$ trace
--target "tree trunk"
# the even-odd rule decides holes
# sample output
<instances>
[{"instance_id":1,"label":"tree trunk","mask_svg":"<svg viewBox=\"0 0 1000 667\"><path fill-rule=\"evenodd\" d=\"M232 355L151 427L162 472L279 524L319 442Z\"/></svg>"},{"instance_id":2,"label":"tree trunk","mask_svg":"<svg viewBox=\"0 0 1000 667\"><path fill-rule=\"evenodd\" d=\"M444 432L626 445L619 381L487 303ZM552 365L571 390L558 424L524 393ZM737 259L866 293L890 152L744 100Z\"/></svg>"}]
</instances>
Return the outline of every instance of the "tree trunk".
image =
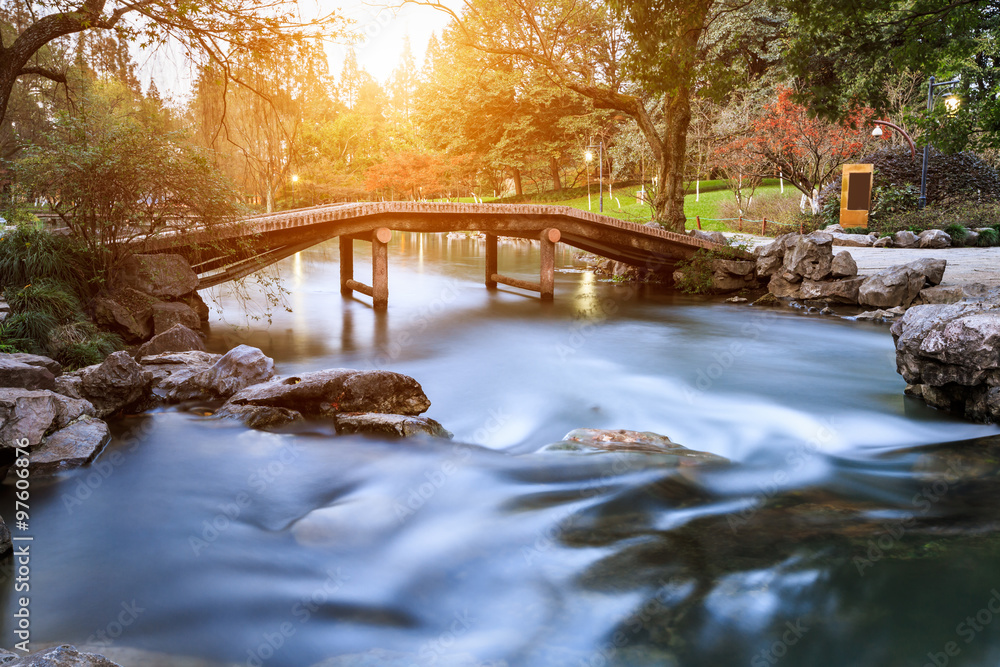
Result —
<instances>
[{"instance_id":1,"label":"tree trunk","mask_svg":"<svg viewBox=\"0 0 1000 667\"><path fill-rule=\"evenodd\" d=\"M687 134L691 119L689 92L685 90L668 99L664 110L665 126L662 157L657 164L659 186L653 200L654 218L670 231L681 233L685 232L684 196L685 192L683 179L686 165L686 156Z\"/></svg>"},{"instance_id":2,"label":"tree trunk","mask_svg":"<svg viewBox=\"0 0 1000 667\"><path fill-rule=\"evenodd\" d=\"M523 193L521 174L519 169L515 168L513 171L512 179L514 182L515 190L515 194L522 197Z\"/></svg>"},{"instance_id":3,"label":"tree trunk","mask_svg":"<svg viewBox=\"0 0 1000 667\"><path fill-rule=\"evenodd\" d=\"M563 190L562 189L559 164L555 157L550 157L550 168L553 181L553 189L557 191Z\"/></svg>"}]
</instances>

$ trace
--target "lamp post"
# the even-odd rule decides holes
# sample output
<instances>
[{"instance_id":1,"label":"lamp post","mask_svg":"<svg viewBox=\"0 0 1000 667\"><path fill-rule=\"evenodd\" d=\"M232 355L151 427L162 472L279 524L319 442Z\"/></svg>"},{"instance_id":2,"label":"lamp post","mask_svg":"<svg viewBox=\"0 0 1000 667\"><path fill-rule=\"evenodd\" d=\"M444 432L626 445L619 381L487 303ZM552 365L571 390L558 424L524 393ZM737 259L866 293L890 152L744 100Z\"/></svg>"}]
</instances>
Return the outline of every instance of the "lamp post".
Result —
<instances>
[{"instance_id":1,"label":"lamp post","mask_svg":"<svg viewBox=\"0 0 1000 667\"><path fill-rule=\"evenodd\" d=\"M603 141L600 141L598 145L589 145L587 149L598 148L599 150L599 184L600 188L599 203L599 211L603 213ZM588 164L593 160L593 152L589 150L585 154L585 158Z\"/></svg>"},{"instance_id":2,"label":"lamp post","mask_svg":"<svg viewBox=\"0 0 1000 667\"><path fill-rule=\"evenodd\" d=\"M926 143L923 149L923 159L922 163L920 193L918 201L918 208L923 209L926 205L926 186L930 144ZM929 79L927 105L927 111L932 112L935 98L935 89L939 87L955 85L961 81L957 78L943 82L936 82L935 77L932 75ZM949 104L949 110L957 109L958 101L955 97L955 104Z\"/></svg>"}]
</instances>

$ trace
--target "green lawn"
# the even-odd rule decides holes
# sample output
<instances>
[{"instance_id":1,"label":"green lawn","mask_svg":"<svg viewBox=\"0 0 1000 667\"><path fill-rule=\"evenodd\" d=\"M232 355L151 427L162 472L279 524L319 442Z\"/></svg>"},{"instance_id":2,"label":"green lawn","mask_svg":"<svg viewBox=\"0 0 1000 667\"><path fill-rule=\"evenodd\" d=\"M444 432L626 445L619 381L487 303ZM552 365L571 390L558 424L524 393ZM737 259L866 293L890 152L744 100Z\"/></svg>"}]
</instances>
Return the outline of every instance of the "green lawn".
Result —
<instances>
[{"instance_id":1,"label":"green lawn","mask_svg":"<svg viewBox=\"0 0 1000 667\"><path fill-rule=\"evenodd\" d=\"M734 221L731 228L726 221L712 220L722 217L719 211L721 203L731 199L733 195L728 189L717 189L724 186L723 181L702 181L702 187L710 191L702 191L697 201L693 192L685 197L685 213L688 219L687 228L696 228L696 216L702 217L702 229L718 231L731 231L737 229ZM637 203L635 194L639 188L633 185L612 190L611 196L605 188L603 213L610 217L640 223L647 222L652 219L652 209L644 203ZM557 199L557 193L553 192L541 193L538 198L542 204L567 206L587 211L599 212L599 199L598 190L595 185L591 191L590 200L584 195L564 200ZM776 179L768 179L756 192L757 196L779 192L780 188ZM790 187L785 187L785 197L799 197L798 192ZM517 199L526 203L533 203L534 196L528 195ZM472 197L463 197L457 201L473 203ZM483 202L500 201L492 198L483 198ZM581 188L572 190L573 194L580 194Z\"/></svg>"}]
</instances>

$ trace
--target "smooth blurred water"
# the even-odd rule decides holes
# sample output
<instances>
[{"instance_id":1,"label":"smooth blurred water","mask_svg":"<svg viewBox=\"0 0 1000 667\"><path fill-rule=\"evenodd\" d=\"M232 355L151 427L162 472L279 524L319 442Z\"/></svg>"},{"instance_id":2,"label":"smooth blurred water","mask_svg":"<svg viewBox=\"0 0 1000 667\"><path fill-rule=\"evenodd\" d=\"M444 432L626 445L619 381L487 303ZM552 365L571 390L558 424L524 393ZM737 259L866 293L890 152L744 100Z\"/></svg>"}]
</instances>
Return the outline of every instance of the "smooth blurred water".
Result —
<instances>
[{"instance_id":1,"label":"smooth blurred water","mask_svg":"<svg viewBox=\"0 0 1000 667\"><path fill-rule=\"evenodd\" d=\"M886 327L694 299L659 289L602 282L561 253L554 304L512 289L485 290L481 244L442 236L397 234L390 248L389 312L374 314L366 297L345 300L339 292L336 242L319 245L282 263L290 310L242 327L231 294L220 295L228 323L215 315L209 345L218 352L243 342L263 348L283 374L337 367L390 369L417 377L433 404L428 413L456 435L454 443L330 437L320 424L277 435L210 418L211 406L190 405L117 421L115 440L95 465L33 489L32 614L36 641L91 643L113 630L114 646L248 665L684 665L917 665L930 664L995 665L1000 658L1000 623L989 608L998 570L998 428L959 421L904 397ZM536 452L575 427L646 429L733 460L729 467L677 468L654 456ZM501 273L530 279L538 264L537 247L505 244L500 253ZM9 574L5 585L5 639L14 605ZM357 243L356 278L367 281L364 244ZM140 609L128 625L117 625L125 609Z\"/></svg>"}]
</instances>

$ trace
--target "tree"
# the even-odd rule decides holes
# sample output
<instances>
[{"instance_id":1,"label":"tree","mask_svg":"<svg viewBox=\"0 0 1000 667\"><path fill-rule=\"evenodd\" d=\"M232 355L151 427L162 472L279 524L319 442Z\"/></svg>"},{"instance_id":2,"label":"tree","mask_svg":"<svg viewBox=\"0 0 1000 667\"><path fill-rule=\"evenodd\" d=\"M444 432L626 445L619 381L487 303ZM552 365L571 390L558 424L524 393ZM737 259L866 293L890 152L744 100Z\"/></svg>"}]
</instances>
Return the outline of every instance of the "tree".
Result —
<instances>
[{"instance_id":1,"label":"tree","mask_svg":"<svg viewBox=\"0 0 1000 667\"><path fill-rule=\"evenodd\" d=\"M77 114L61 113L43 143L26 149L25 156L14 165L20 182L33 194L47 197L51 207L87 249L98 266L95 274L109 279L123 258L141 249L141 241L168 228L181 228L189 224L210 225L231 219L235 215L233 190L212 165L211 159L175 132L162 133L159 128L144 121L142 111L120 83L95 84L80 100Z\"/></svg>"},{"instance_id":2,"label":"tree","mask_svg":"<svg viewBox=\"0 0 1000 667\"><path fill-rule=\"evenodd\" d=\"M818 192L828 180L834 176L841 165L868 152L874 141L868 130L874 111L867 107L856 107L843 120L835 122L810 116L807 108L793 100L793 90L779 86L776 101L765 105L757 116L752 119L749 132L732 140L720 149L738 169L745 165L751 173L760 172L752 167L755 161L764 162L770 169L771 175L779 172L801 192L814 213L818 212Z\"/></svg>"},{"instance_id":3,"label":"tree","mask_svg":"<svg viewBox=\"0 0 1000 667\"><path fill-rule=\"evenodd\" d=\"M760 0L613 0L614 14L602 3L594 1L546 0L536 3L523 3L518 0L468 0L461 16L437 0L408 0L420 4L428 4L452 15L467 43L484 52L505 55L537 67L562 86L592 100L596 107L622 113L634 119L649 145L655 163L658 187L652 199L655 217L662 225L675 231L684 231L684 178L692 95L715 95L740 78L754 80L770 63L769 55L757 52L756 46L762 42L770 46L783 30L782 12L762 10L771 3ZM632 81L642 86L646 93L660 97L664 112L658 122L652 118L643 95L628 84ZM736 38L752 24L760 27L761 39L754 42Z\"/></svg>"},{"instance_id":4,"label":"tree","mask_svg":"<svg viewBox=\"0 0 1000 667\"><path fill-rule=\"evenodd\" d=\"M930 141L936 146L958 151L968 146L980 148L1000 145L1000 102L995 93L1000 83L1000 0L803 0L789 4L795 23L788 51L789 69L802 82L801 100L808 99L811 109L827 118L843 118L856 103L865 103L883 113L888 101L883 91L886 82L917 72L925 83L932 73L941 81L958 75L962 81L955 90L963 101L958 113L951 113L940 106L920 121ZM928 91L924 82L923 99Z\"/></svg>"},{"instance_id":5,"label":"tree","mask_svg":"<svg viewBox=\"0 0 1000 667\"><path fill-rule=\"evenodd\" d=\"M61 0L31 0L24 26L12 40L0 31L0 120L5 117L15 83L23 77L38 76L65 83L66 73L47 66L39 57L48 44L67 36L92 31L113 30L121 43L134 41L144 46L160 44L168 40L178 40L190 57L214 62L226 72L232 58L265 44L276 46L298 43L310 36L327 35L340 30L344 22L335 14L324 15L310 21L299 20L298 4L293 0L276 0L264 6L250 0L210 0L194 3L178 3L171 0L78 0L76 4Z\"/></svg>"}]
</instances>

